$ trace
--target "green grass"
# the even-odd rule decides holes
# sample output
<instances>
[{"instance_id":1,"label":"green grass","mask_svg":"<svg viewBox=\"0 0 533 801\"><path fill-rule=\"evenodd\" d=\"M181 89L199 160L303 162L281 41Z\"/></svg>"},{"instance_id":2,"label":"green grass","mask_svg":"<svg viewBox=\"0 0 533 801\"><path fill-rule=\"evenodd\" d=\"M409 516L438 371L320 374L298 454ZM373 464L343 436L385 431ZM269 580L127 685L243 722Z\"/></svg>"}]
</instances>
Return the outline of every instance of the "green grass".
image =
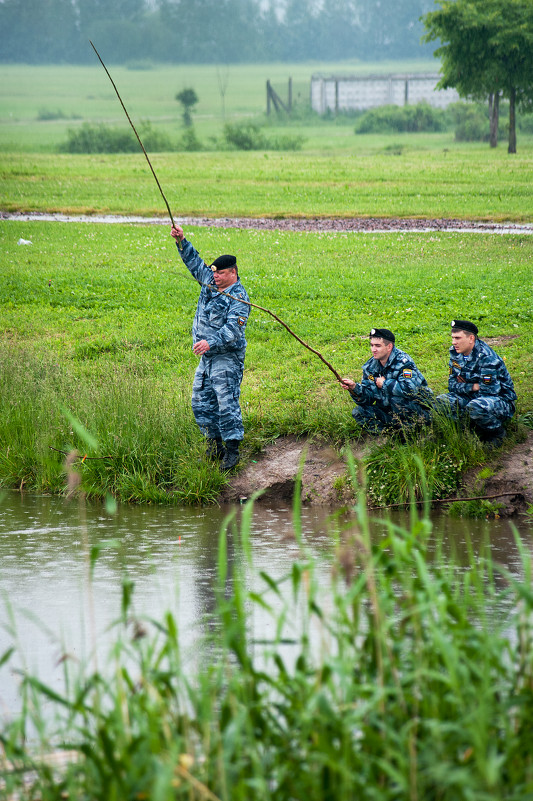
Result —
<instances>
[{"instance_id":1,"label":"green grass","mask_svg":"<svg viewBox=\"0 0 533 801\"><path fill-rule=\"evenodd\" d=\"M187 400L196 360L190 350L190 326L198 289L186 280L167 227L1 221L0 329L4 336L1 398L3 402L1 484L58 492L66 485L61 460L49 451L83 447L69 431L59 408L68 407L98 440L98 450L83 465L84 491L102 496L109 491L121 498L197 502L214 499L224 479L206 466ZM216 151L223 126L220 84L224 71L215 67L157 68L145 71L112 70L135 121L146 119L177 141L182 132L175 92L191 85L200 97L195 123L196 134L212 149L207 153L156 153L151 158L176 219L198 215L210 217L431 217L531 222L533 137L520 136L519 153L509 158L503 145L492 151L484 144L455 144L452 133L355 136L353 117L324 120L300 114L312 72L369 72L370 65L320 65L231 67L226 77L225 120L263 119L266 77L279 88L292 75L301 106L293 121L268 121L267 136L305 135L302 153ZM272 309L342 374L355 377L368 356L367 333L372 325L385 325L396 332L399 345L413 355L437 393L445 388L450 320L459 315L476 319L484 336L505 337L497 344L515 380L524 421L531 412L533 391L529 361L532 346L531 239L528 235L296 233L191 228L189 232L207 260L223 252L237 252L244 280L253 302ZM3 66L0 96L1 210L167 216L166 208L142 153L114 156L74 156L56 153L69 127L88 121L127 126L113 89L99 65L89 68ZM254 310L248 332L249 346L242 398L249 453L279 434L323 434L341 443L355 434L348 400L326 368L270 318ZM484 459L472 442L464 454L455 437L435 430L432 443L416 446L436 494L457 480L457 467ZM381 64L383 72L432 66ZM383 457L375 468L375 498L379 498ZM396 448L399 475L405 460L415 469L408 453ZM32 246L17 246L20 237L34 241ZM449 453L440 459L440 448L444 441ZM394 490L405 497L406 483Z\"/></svg>"},{"instance_id":2,"label":"green grass","mask_svg":"<svg viewBox=\"0 0 533 801\"><path fill-rule=\"evenodd\" d=\"M101 495L109 490L121 497L196 502L213 498L224 480L200 459L201 445L189 407L190 384L197 361L191 351L190 327L199 289L187 276L167 227L4 221L0 225L2 247L0 321L3 338L1 448L7 456L0 470L2 484L62 491L61 457L49 453L50 446L63 450L82 446L68 431L58 405L67 406L99 441L99 451L88 455L113 457L113 470L106 461L89 461L82 466L88 492ZM374 324L389 327L396 333L398 346L412 354L436 393L446 388L450 320L460 315L476 318L483 338L505 337L495 348L505 358L519 394L519 414L532 410L533 382L528 366L533 340L530 268L533 243L531 236L483 236L472 234L311 234L191 228L190 236L207 260L224 251L238 254L242 279L254 303L272 310L343 375L358 378L361 365L369 356L367 333ZM322 434L341 442L357 433L350 414L352 403L323 362L303 347L269 316L254 309L246 332L249 343L241 397L249 452L279 434ZM428 448L426 466L435 462L435 452ZM17 245L19 237L33 240L33 245ZM136 485L132 478L140 469L143 477ZM484 457L470 447L471 457L477 460ZM456 475L445 482L452 489Z\"/></svg>"},{"instance_id":3,"label":"green grass","mask_svg":"<svg viewBox=\"0 0 533 801\"><path fill-rule=\"evenodd\" d=\"M332 578L328 581L300 535L299 507L294 510L294 555L284 575L257 574L252 555L250 503L244 508L239 529L227 523L220 536L215 608L206 627L206 641L196 647L193 667L180 649L179 620L169 612L160 620L135 615L132 583L126 575L108 661L82 664L65 657L57 667L64 679L47 686L28 670L21 670L21 712L1 725L0 740L8 764L0 767L8 796L49 801L64 797L105 801L112 799L219 799L223 801L356 801L396 801L400 799L438 799L442 801L520 801L529 797L533 783L531 714L533 701L531 557L517 537L521 577L511 576L493 561L489 542L479 555L470 550L466 566L431 536L431 523L412 514L408 528L380 521L371 535L362 494L352 517L330 521L328 544ZM41 757L61 748L76 758L55 769ZM14 648L0 656L5 670L14 658ZM231 545L231 575L227 554Z\"/></svg>"},{"instance_id":4,"label":"green grass","mask_svg":"<svg viewBox=\"0 0 533 801\"><path fill-rule=\"evenodd\" d=\"M174 120L177 126L181 125L181 107L174 97L184 88L193 88L200 99L193 112L193 120L207 118L222 122L223 106L228 117L263 114L266 110L266 83L269 79L281 96L287 92L288 78L293 79L293 98L295 103L308 102L311 76L316 73L362 75L395 72L438 72L438 60L419 60L395 62L359 63L348 62L283 64L211 65L156 65L150 70L131 70L108 62L106 53L101 54L133 119ZM122 121L123 114L112 86L95 56L94 67L56 66L0 65L0 126L30 126L36 123L40 110L61 111L67 119L62 121L64 128L68 127L68 117L92 121ZM48 124L43 122L34 129L44 131Z\"/></svg>"},{"instance_id":5,"label":"green grass","mask_svg":"<svg viewBox=\"0 0 533 801\"><path fill-rule=\"evenodd\" d=\"M531 221L533 174L533 147L510 160L503 149L493 152L480 145L453 146L449 151L416 149L413 140L401 156L357 151L361 137L355 138L353 153L310 156L306 153L193 153L185 156L154 154L151 159L175 218L186 216L348 217L359 216L436 217L496 220ZM167 216L166 207L143 155L140 150L138 155L88 156L5 154L2 159L2 195L0 207L7 211L52 211L68 213L132 213Z\"/></svg>"}]
</instances>

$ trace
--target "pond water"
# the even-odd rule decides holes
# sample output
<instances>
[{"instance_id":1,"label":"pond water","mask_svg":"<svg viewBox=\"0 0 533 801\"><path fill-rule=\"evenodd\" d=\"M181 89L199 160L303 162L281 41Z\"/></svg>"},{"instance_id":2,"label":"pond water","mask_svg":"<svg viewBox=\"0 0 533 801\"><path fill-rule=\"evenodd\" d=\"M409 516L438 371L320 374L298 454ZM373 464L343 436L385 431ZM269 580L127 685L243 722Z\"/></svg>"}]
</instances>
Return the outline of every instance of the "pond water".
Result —
<instances>
[{"instance_id":1,"label":"pond water","mask_svg":"<svg viewBox=\"0 0 533 801\"><path fill-rule=\"evenodd\" d=\"M110 624L120 616L121 580L125 570L135 584L134 609L136 615L159 619L170 609L178 621L183 650L192 652L215 602L219 532L228 514L233 513L238 521L243 507L213 507L198 509L155 506L120 506L115 515L108 515L102 505L8 492L0 497L0 656L15 643L17 647L16 658L0 669L0 719L13 714L18 707L18 677L15 668L23 665L57 690L61 690L63 673L59 661L65 653L84 662L92 652L107 654ZM293 536L292 511L287 505L272 508L256 503L252 517L252 550L254 566L275 578L285 575L300 552ZM470 537L475 553L489 540L494 559L519 576L521 567L512 527L508 521L453 520L442 516L434 521L434 528L445 529L447 546L467 563L466 544ZM335 525L328 510L302 509L302 529L306 545L316 559L319 582L327 589L331 574L330 549L331 533ZM92 581L88 580L91 547L104 544L94 564ZM523 523L520 530L523 540L531 551L531 525ZM228 562L237 559L230 527L228 538ZM373 525L373 536L381 536L385 526L378 519ZM394 516L395 521L408 525L408 514Z\"/></svg>"}]
</instances>

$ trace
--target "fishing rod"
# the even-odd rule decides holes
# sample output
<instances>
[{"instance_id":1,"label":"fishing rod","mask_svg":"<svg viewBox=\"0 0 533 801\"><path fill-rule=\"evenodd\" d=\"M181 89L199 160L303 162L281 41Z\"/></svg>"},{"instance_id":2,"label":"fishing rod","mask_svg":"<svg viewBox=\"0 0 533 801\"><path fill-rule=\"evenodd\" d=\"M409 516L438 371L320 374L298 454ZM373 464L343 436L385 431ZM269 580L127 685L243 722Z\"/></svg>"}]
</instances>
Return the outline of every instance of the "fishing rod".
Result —
<instances>
[{"instance_id":1,"label":"fishing rod","mask_svg":"<svg viewBox=\"0 0 533 801\"><path fill-rule=\"evenodd\" d=\"M162 188L139 135L131 119L114 81L93 42L89 40L91 45L108 77L114 89L129 122L134 132L147 161L167 208L174 229L176 225L169 204L163 192ZM292 331L290 327L274 313L268 309L236 297L218 289L220 293L245 304L251 307L256 308L268 314L272 317L280 324L303 346L318 357L328 368L334 374L338 381L342 383L342 379L338 373L333 367L318 351L313 348ZM183 248L181 241L178 238L177 243L179 251ZM195 279L202 286L210 287L211 285L203 283L197 279Z\"/></svg>"},{"instance_id":2,"label":"fishing rod","mask_svg":"<svg viewBox=\"0 0 533 801\"><path fill-rule=\"evenodd\" d=\"M107 75L114 89L127 118L130 125L133 130L141 148L145 156L152 173L168 211L173 226L175 226L174 220L170 206L165 195L139 135L133 123L122 99L115 83L93 42L89 40L92 47ZM178 246L180 250L183 249L180 242Z\"/></svg>"},{"instance_id":3,"label":"fishing rod","mask_svg":"<svg viewBox=\"0 0 533 801\"><path fill-rule=\"evenodd\" d=\"M338 381L342 383L342 380L339 374L329 362L323 357L321 353L316 350L298 336L285 322L269 309L245 300L215 287L216 291L228 297L233 300L236 300L252 308L256 308L272 317L281 325L303 346L318 357L328 368L334 375ZM199 279L193 278L199 285L213 289L213 285L202 282ZM174 275L186 278L185 274L164 270Z\"/></svg>"}]
</instances>

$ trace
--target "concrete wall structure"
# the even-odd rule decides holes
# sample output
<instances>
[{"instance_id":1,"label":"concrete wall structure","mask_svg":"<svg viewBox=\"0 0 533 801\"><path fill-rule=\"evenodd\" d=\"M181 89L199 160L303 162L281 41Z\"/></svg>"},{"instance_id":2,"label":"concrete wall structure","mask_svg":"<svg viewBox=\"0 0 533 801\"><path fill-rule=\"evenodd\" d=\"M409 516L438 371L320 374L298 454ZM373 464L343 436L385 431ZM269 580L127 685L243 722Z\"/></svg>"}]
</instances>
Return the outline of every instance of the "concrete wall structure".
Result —
<instances>
[{"instance_id":1,"label":"concrete wall structure","mask_svg":"<svg viewBox=\"0 0 533 801\"><path fill-rule=\"evenodd\" d=\"M441 76L437 73L422 73L418 74L401 74L360 76L326 76L319 74L313 75L311 79L311 108L320 114L330 111L334 112L356 110L364 110L385 105L415 105L423 100L433 107L444 108L460 99L455 89L440 90L435 88Z\"/></svg>"}]
</instances>

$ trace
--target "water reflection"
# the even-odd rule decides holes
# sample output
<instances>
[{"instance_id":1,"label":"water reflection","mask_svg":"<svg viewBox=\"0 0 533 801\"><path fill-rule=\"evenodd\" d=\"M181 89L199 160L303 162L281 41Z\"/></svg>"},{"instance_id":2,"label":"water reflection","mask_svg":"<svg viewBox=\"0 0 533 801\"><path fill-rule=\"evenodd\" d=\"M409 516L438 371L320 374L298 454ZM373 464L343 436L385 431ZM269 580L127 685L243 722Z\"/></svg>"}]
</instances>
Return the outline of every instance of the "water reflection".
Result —
<instances>
[{"instance_id":1,"label":"water reflection","mask_svg":"<svg viewBox=\"0 0 533 801\"><path fill-rule=\"evenodd\" d=\"M62 670L58 663L64 652L85 662L95 647L101 659L107 653L106 633L111 623L119 616L121 600L121 579L125 570L135 584L134 605L135 613L159 620L167 609L174 613L178 622L183 649L193 651L201 625L214 607L219 535L223 522L231 511L238 521L241 507L199 509L141 506L122 506L114 517L107 515L100 504L81 504L60 499L5 493L0 504L0 656L16 641L20 655L6 668L0 669L0 715L9 714L17 707L17 679L12 666L23 664L59 690L62 684ZM285 575L300 551L293 535L291 507L268 508L257 503L253 512L251 541L254 565L275 578ZM446 531L445 546L467 564L467 540L476 554L489 544L493 557L517 575L520 571L520 560L511 525L506 521L469 521L441 518L434 523ZM331 578L330 547L332 532L338 531L345 521L332 518L328 510L302 510L302 529L306 545L317 560L317 578L326 589ZM102 548L95 563L92 582L88 581L91 548L115 539L115 545ZM239 557L230 528L228 539L228 561L231 568ZM409 526L409 513L393 515L392 521ZM531 548L530 528L525 524L520 528L525 542ZM374 537L384 536L385 524L373 524Z\"/></svg>"}]
</instances>

